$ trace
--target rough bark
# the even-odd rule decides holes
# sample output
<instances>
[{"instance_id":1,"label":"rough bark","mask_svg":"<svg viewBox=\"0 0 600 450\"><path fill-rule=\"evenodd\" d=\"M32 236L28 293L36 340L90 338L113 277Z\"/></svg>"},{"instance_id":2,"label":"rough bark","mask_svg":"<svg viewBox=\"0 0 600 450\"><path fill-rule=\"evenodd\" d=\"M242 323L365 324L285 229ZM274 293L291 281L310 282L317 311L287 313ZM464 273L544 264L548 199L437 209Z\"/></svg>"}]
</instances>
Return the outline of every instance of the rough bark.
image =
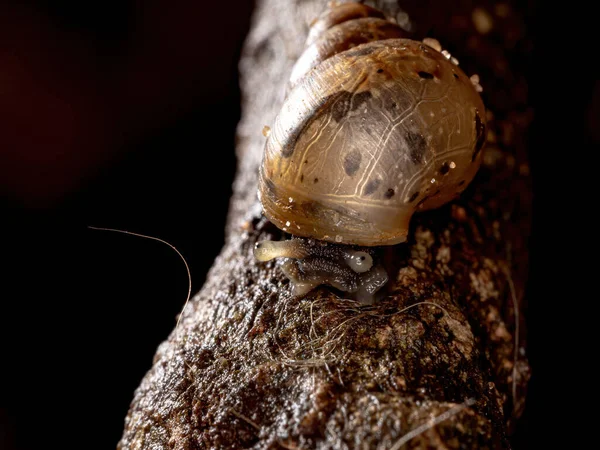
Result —
<instances>
[{"instance_id":1,"label":"rough bark","mask_svg":"<svg viewBox=\"0 0 600 450\"><path fill-rule=\"evenodd\" d=\"M281 448L507 448L510 426L522 411L529 371L525 348L522 307L527 270L527 241L530 223L531 190L526 157L526 132L532 113L527 107L527 84L519 69L530 48L521 15L513 5L479 1L434 5L410 0L401 4L414 21L451 51L467 74L480 74L484 100L491 113L490 131L481 170L468 190L452 204L414 217L408 243L391 248L389 258L393 269L387 297L373 306L361 306L322 286L302 298L292 298L289 284L275 262L257 263L251 253L256 240L280 238L282 233L262 218L256 195L257 171L264 145L263 126L271 123L281 104L292 65L302 51L309 24L325 7L325 0L261 0L258 5L240 64L243 114L238 130L237 152L239 163L228 223L226 244L212 267L204 286L185 308L178 326L159 348L152 367L137 390L126 419L120 449ZM400 11L395 2L375 2L394 16ZM491 18L493 28L485 34L485 20Z\"/></svg>"}]
</instances>

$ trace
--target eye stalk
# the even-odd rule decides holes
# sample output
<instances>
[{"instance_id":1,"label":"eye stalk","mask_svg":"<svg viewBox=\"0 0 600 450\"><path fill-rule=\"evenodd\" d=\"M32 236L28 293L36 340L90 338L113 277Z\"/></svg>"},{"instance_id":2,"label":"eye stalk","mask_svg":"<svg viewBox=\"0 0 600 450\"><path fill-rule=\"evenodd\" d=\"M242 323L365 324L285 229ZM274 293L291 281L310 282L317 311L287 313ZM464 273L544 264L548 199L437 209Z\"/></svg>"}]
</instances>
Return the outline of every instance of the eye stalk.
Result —
<instances>
[{"instance_id":1,"label":"eye stalk","mask_svg":"<svg viewBox=\"0 0 600 450\"><path fill-rule=\"evenodd\" d=\"M363 273L368 271L372 268L373 264L373 260L372 256L368 253L364 251L347 250L344 255L344 258L349 267L357 273Z\"/></svg>"},{"instance_id":2,"label":"eye stalk","mask_svg":"<svg viewBox=\"0 0 600 450\"><path fill-rule=\"evenodd\" d=\"M263 241L256 243L254 250L254 255L257 260L264 262L280 257L285 258L292 258L297 259L306 257L308 253L305 246L301 245L293 240L287 241Z\"/></svg>"}]
</instances>

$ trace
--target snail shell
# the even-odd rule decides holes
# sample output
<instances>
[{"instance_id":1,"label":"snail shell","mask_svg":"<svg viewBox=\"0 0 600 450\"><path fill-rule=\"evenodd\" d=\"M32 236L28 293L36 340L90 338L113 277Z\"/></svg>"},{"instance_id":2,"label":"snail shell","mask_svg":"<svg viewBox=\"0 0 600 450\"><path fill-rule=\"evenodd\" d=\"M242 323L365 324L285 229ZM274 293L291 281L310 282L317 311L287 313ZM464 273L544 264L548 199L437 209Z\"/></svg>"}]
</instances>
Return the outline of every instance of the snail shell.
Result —
<instances>
[{"instance_id":1,"label":"snail shell","mask_svg":"<svg viewBox=\"0 0 600 450\"><path fill-rule=\"evenodd\" d=\"M371 17L386 19L382 11L361 3L349 2L336 5L335 7L328 9L317 19L311 25L305 45L308 47L321 36L325 32L336 25L356 19Z\"/></svg>"},{"instance_id":2,"label":"snail shell","mask_svg":"<svg viewBox=\"0 0 600 450\"><path fill-rule=\"evenodd\" d=\"M384 19L373 17L365 17L345 22L323 31L320 35L314 38L312 44L307 47L294 66L290 78L289 87L293 88L306 74L321 62L336 54L364 43L380 40L406 37L406 33L396 25Z\"/></svg>"},{"instance_id":3,"label":"snail shell","mask_svg":"<svg viewBox=\"0 0 600 450\"><path fill-rule=\"evenodd\" d=\"M485 140L485 109L480 97L468 76L442 53L420 42L402 38L404 32L396 25L377 16L372 8L350 3L336 7L316 22L309 38L309 45L293 70L289 93L268 137L259 177L259 194L266 216L278 227L295 235L333 242L366 246L392 245L406 240L410 219L416 211L439 207L459 195L472 180L480 165L480 152Z\"/></svg>"}]
</instances>

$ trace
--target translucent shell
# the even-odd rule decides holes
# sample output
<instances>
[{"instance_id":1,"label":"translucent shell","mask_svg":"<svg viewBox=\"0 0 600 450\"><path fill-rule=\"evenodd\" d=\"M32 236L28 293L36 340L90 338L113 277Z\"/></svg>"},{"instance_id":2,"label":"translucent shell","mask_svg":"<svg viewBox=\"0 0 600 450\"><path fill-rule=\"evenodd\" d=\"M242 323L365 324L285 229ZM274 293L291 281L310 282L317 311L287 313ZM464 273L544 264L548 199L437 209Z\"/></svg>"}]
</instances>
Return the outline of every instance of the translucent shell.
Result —
<instances>
[{"instance_id":1,"label":"translucent shell","mask_svg":"<svg viewBox=\"0 0 600 450\"><path fill-rule=\"evenodd\" d=\"M387 39L406 38L406 33L398 25L377 17L365 17L351 20L335 25L330 28L321 31L319 35L314 37L311 41L296 63L290 76L289 87L293 88L302 77L322 61L336 54L365 43Z\"/></svg>"},{"instance_id":2,"label":"translucent shell","mask_svg":"<svg viewBox=\"0 0 600 450\"><path fill-rule=\"evenodd\" d=\"M359 45L325 59L296 82L277 117L269 135L260 172L259 193L265 214L276 226L295 235L333 242L367 246L392 245L406 240L410 219L415 211L437 207L455 198L472 180L480 164L480 152L485 140L485 108L469 77L441 53L419 42L406 39L388 39Z\"/></svg>"},{"instance_id":3,"label":"translucent shell","mask_svg":"<svg viewBox=\"0 0 600 450\"><path fill-rule=\"evenodd\" d=\"M327 30L339 24L350 21L363 18L370 17L385 19L383 12L379 10L364 4L352 2L336 4L333 8L326 9L322 15L312 23L309 32L305 45L308 46L314 43Z\"/></svg>"}]
</instances>

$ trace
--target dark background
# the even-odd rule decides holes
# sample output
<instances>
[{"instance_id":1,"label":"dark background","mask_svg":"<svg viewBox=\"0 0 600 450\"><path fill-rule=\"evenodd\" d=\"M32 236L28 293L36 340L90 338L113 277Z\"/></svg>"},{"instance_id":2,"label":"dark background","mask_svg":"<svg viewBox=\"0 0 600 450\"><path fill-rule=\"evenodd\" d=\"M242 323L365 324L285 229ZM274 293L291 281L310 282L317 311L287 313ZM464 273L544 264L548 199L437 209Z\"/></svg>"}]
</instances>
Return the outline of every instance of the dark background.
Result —
<instances>
[{"instance_id":1,"label":"dark background","mask_svg":"<svg viewBox=\"0 0 600 450\"><path fill-rule=\"evenodd\" d=\"M87 225L124 229L165 239L181 251L191 267L194 293L198 290L223 243L223 230L235 167L234 132L240 114L237 69L238 54L249 25L252 2L120 1L57 2L34 0L0 2L0 254L5 266L0 273L0 450L51 448L113 449L120 436L128 405L159 344L169 335L187 294L188 282L183 264L171 249L157 242L119 234L88 230ZM576 370L552 357L561 337L579 326L565 319L557 283L553 285L553 298L547 297L544 280L557 280L568 273L556 269L563 253L569 254L555 229L563 229L574 197L558 185L569 186L565 153L590 154L597 143L598 87L591 96L597 73L560 60L562 48L556 39L558 26L541 11L527 23L536 44L529 74L531 104L537 112L531 130L531 158L535 195L528 316L529 354L533 369L526 412L515 434L515 448L530 448L563 432L565 409L560 409L562 427L553 427L559 404L571 403L563 373ZM569 46L569 61L576 60L584 44Z\"/></svg>"}]
</instances>

